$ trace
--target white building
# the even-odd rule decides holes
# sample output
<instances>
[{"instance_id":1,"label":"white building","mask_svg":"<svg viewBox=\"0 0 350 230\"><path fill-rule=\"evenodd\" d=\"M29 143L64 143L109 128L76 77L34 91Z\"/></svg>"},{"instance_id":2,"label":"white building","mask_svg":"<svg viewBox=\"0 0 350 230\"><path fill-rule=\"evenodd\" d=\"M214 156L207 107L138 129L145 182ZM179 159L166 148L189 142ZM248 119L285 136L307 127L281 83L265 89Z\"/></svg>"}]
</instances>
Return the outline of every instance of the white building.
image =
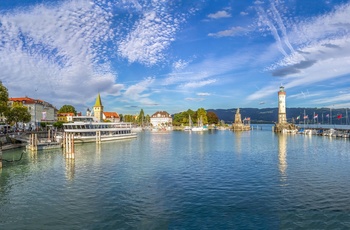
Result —
<instances>
[{"instance_id":1,"label":"white building","mask_svg":"<svg viewBox=\"0 0 350 230\"><path fill-rule=\"evenodd\" d=\"M18 124L19 128L23 128L27 129L31 127L32 128L34 129L40 125L40 122L47 122L52 123L56 121L57 120L56 115L57 117L57 110L54 106L49 103L39 99L34 99L27 97L22 97L18 98L9 98L9 106L13 106L17 103L18 105L22 105L28 108L28 110L31 115L31 120L29 123L25 124Z\"/></svg>"},{"instance_id":2,"label":"white building","mask_svg":"<svg viewBox=\"0 0 350 230\"><path fill-rule=\"evenodd\" d=\"M152 126L156 127L156 126L160 127L171 126L172 124L172 118L170 114L165 111L158 111L152 115L150 119L150 124L151 122Z\"/></svg>"}]
</instances>

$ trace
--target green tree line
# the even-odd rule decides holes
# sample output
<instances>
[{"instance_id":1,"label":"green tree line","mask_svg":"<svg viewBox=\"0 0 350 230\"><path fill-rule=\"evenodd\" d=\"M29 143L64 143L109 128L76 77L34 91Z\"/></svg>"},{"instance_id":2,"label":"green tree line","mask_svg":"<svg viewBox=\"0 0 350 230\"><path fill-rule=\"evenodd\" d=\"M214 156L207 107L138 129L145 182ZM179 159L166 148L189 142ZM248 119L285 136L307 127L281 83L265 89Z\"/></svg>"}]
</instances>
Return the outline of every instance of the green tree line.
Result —
<instances>
[{"instance_id":1,"label":"green tree line","mask_svg":"<svg viewBox=\"0 0 350 230\"><path fill-rule=\"evenodd\" d=\"M190 109L187 109L189 110L174 114L173 121L173 125L176 126L188 126L191 118L193 123L195 123L200 119L201 119L203 124L217 124L219 123L219 119L215 113L210 111L208 113L204 108L200 108L196 110L198 111L194 111Z\"/></svg>"}]
</instances>

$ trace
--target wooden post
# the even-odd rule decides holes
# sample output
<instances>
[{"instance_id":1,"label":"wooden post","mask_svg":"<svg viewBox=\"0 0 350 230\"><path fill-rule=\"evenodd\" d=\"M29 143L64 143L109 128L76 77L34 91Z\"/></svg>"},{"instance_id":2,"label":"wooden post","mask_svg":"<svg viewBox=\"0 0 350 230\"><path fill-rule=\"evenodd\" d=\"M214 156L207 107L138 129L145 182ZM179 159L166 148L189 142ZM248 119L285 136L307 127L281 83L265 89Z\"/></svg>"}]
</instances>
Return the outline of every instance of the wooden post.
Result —
<instances>
[{"instance_id":1,"label":"wooden post","mask_svg":"<svg viewBox=\"0 0 350 230\"><path fill-rule=\"evenodd\" d=\"M29 149L32 151L36 151L37 149L37 144L38 140L37 138L37 134L31 133L30 138L29 145Z\"/></svg>"},{"instance_id":2,"label":"wooden post","mask_svg":"<svg viewBox=\"0 0 350 230\"><path fill-rule=\"evenodd\" d=\"M35 135L35 150L37 150L38 142L37 132Z\"/></svg>"},{"instance_id":3,"label":"wooden post","mask_svg":"<svg viewBox=\"0 0 350 230\"><path fill-rule=\"evenodd\" d=\"M74 156L74 133L67 133L66 138L66 143L65 148L66 158L70 158L72 159L76 158Z\"/></svg>"},{"instance_id":4,"label":"wooden post","mask_svg":"<svg viewBox=\"0 0 350 230\"><path fill-rule=\"evenodd\" d=\"M2 144L1 142L0 155L0 170L2 167Z\"/></svg>"},{"instance_id":5,"label":"wooden post","mask_svg":"<svg viewBox=\"0 0 350 230\"><path fill-rule=\"evenodd\" d=\"M99 144L101 143L101 131L96 131L96 143Z\"/></svg>"}]
</instances>

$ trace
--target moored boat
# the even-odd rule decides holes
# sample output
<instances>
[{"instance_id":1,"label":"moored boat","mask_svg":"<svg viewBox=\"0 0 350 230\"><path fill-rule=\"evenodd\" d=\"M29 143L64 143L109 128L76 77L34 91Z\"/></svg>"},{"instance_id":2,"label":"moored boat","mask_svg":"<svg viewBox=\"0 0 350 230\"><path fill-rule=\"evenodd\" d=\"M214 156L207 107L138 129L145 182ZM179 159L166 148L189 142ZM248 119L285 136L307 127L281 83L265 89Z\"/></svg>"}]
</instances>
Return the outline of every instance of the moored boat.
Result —
<instances>
[{"instance_id":1,"label":"moored boat","mask_svg":"<svg viewBox=\"0 0 350 230\"><path fill-rule=\"evenodd\" d=\"M111 122L93 122L93 117L87 118L83 121L75 121L71 123L67 123L63 124L63 135L57 135L56 139L59 142L63 142L64 136L69 134L73 134L75 144L76 143L101 142L111 141L125 139L136 138L137 134L132 131L132 123L122 122L113 123Z\"/></svg>"}]
</instances>

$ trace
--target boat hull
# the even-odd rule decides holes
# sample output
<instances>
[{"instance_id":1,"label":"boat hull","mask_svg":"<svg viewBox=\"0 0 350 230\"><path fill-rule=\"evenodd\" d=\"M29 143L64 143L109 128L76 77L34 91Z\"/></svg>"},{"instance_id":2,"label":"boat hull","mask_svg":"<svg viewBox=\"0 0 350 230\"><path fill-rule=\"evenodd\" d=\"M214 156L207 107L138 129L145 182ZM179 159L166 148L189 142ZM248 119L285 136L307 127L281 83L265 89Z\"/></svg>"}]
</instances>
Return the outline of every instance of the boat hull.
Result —
<instances>
[{"instance_id":1,"label":"boat hull","mask_svg":"<svg viewBox=\"0 0 350 230\"><path fill-rule=\"evenodd\" d=\"M99 142L109 142L119 140L130 139L138 137L136 133L129 133L131 134L115 135L102 135L100 138ZM81 144L85 143L98 142L96 136L74 136L74 143L78 144L81 143ZM62 142L62 136L57 136L57 138L56 138L58 142Z\"/></svg>"}]
</instances>

